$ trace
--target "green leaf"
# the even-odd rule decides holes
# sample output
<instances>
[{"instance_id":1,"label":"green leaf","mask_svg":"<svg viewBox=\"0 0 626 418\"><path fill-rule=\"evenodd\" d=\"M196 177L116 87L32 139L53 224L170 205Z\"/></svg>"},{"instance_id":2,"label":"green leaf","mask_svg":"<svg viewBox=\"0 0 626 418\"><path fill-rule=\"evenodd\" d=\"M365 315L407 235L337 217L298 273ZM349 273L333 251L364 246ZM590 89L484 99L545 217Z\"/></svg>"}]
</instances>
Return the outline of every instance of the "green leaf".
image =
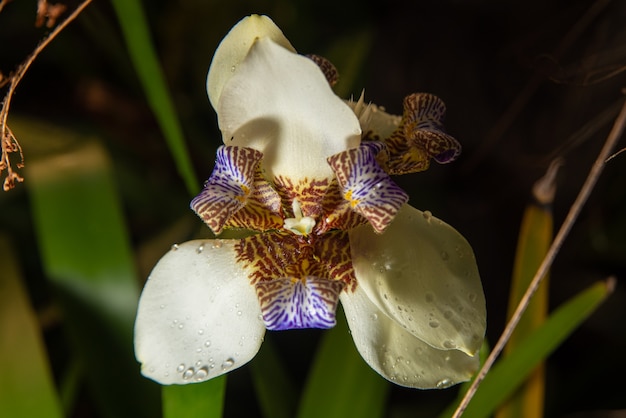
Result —
<instances>
[{"instance_id":1,"label":"green leaf","mask_svg":"<svg viewBox=\"0 0 626 418\"><path fill-rule=\"evenodd\" d=\"M508 318L510 319L548 251L552 240L553 232L552 214L549 205L539 205L531 202L526 208L522 222L516 254L508 310ZM503 418L542 417L544 409L544 403L545 383L543 363L540 363L529 375L527 379L497 411L496 418ZM503 355L506 356L517 349L520 344L536 329L544 322L548 311L548 277L545 277L539 286L505 348Z\"/></svg>"},{"instance_id":2,"label":"green leaf","mask_svg":"<svg viewBox=\"0 0 626 418\"><path fill-rule=\"evenodd\" d=\"M71 141L75 134L44 127L37 131L31 124L14 124L14 132L22 138L46 143L51 151L29 162L26 173L28 189L31 198L34 221L44 271L54 285L64 316L64 323L74 353L78 358L88 384L89 392L98 405L98 412L103 417L153 417L159 415L158 386L141 377L133 353L133 326L138 297L138 286L130 245L107 154L96 141Z\"/></svg>"},{"instance_id":3,"label":"green leaf","mask_svg":"<svg viewBox=\"0 0 626 418\"><path fill-rule=\"evenodd\" d=\"M371 369L360 356L355 347L349 332L345 318L338 318L337 325L332 329L326 332L319 348L306 385L301 402L298 418L343 418L347 417L356 418L365 417L369 418L382 417L389 389L389 383Z\"/></svg>"},{"instance_id":4,"label":"green leaf","mask_svg":"<svg viewBox=\"0 0 626 418\"><path fill-rule=\"evenodd\" d=\"M505 358L501 358L491 370L484 380L463 414L464 418L470 418L487 417L520 385L537 364L541 362L571 334L604 300L613 290L615 284L613 278L605 282L599 282L586 289L553 312L544 324L518 345L517 349Z\"/></svg>"},{"instance_id":5,"label":"green leaf","mask_svg":"<svg viewBox=\"0 0 626 418\"><path fill-rule=\"evenodd\" d=\"M288 418L293 417L296 410L297 393L295 392L294 387L275 349L271 335L266 334L265 339L258 354L250 364L250 369L258 400L264 416L267 418Z\"/></svg>"},{"instance_id":6,"label":"green leaf","mask_svg":"<svg viewBox=\"0 0 626 418\"><path fill-rule=\"evenodd\" d=\"M38 322L27 296L16 261L16 257L7 238L0 235L0 265L2 269L0 276L0 344L0 416L15 418L62 418L63 414L60 401L54 386Z\"/></svg>"},{"instance_id":7,"label":"green leaf","mask_svg":"<svg viewBox=\"0 0 626 418\"><path fill-rule=\"evenodd\" d=\"M111 0L117 16L130 56L146 95L150 106L164 135L179 172L190 194L193 195L197 193L199 187L184 140L183 132L165 81L151 38L148 26L140 0Z\"/></svg>"},{"instance_id":8,"label":"green leaf","mask_svg":"<svg viewBox=\"0 0 626 418\"><path fill-rule=\"evenodd\" d=\"M162 390L163 406L163 418L219 418L222 416L224 397L226 382L226 376L221 376L201 383L186 385L179 385L163 386Z\"/></svg>"}]
</instances>

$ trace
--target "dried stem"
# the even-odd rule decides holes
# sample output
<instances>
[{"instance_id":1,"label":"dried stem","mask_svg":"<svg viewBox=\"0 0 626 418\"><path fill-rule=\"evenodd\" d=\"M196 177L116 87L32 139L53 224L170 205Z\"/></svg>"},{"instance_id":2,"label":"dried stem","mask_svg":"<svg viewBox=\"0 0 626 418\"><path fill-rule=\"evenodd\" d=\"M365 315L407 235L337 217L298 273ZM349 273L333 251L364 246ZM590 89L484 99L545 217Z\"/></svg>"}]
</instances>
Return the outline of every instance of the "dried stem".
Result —
<instances>
[{"instance_id":1,"label":"dried stem","mask_svg":"<svg viewBox=\"0 0 626 418\"><path fill-rule=\"evenodd\" d=\"M0 169L7 168L7 177L4 184L4 191L11 189L15 181L22 181L22 178L12 170L9 159L9 154L18 150L22 158L21 162L18 166L23 165L23 158L20 146L7 125L7 120L12 97L19 83L31 65L37 57L59 33L81 13L92 0L86 0L81 4L42 41L25 61L18 67L16 72L9 77L10 81L8 90L2 103L2 107L0 110L0 142L2 150L2 155L0 161ZM2 0L0 3L0 12L8 1Z\"/></svg>"},{"instance_id":2,"label":"dried stem","mask_svg":"<svg viewBox=\"0 0 626 418\"><path fill-rule=\"evenodd\" d=\"M626 101L615 121L612 129L609 134L584 183L566 218L558 232L544 259L499 339L451 418L457 418L461 416L483 380L508 341L530 301L554 260L563 243L595 185L604 167L606 161L623 133L626 126Z\"/></svg>"},{"instance_id":3,"label":"dried stem","mask_svg":"<svg viewBox=\"0 0 626 418\"><path fill-rule=\"evenodd\" d=\"M3 8L12 0L1 0L0 3L0 12L2 12Z\"/></svg>"}]
</instances>

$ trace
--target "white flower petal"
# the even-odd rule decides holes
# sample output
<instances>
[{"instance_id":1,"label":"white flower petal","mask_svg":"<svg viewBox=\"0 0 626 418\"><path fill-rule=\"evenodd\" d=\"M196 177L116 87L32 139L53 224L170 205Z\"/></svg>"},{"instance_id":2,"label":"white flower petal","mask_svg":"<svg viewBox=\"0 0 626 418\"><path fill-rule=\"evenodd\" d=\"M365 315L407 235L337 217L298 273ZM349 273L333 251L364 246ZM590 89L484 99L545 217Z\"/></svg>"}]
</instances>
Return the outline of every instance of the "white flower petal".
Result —
<instances>
[{"instance_id":1,"label":"white flower petal","mask_svg":"<svg viewBox=\"0 0 626 418\"><path fill-rule=\"evenodd\" d=\"M369 132L368 137L370 139L383 140L391 135L401 124L401 116L393 115L385 112L383 108L371 103L365 103L364 94L364 90L357 101L349 100L347 103L353 110L356 115L359 119L363 133L365 134Z\"/></svg>"},{"instance_id":2,"label":"white flower petal","mask_svg":"<svg viewBox=\"0 0 626 418\"><path fill-rule=\"evenodd\" d=\"M260 39L253 45L244 61L240 64L235 74L224 86L217 109L219 126L226 144L253 148L263 152L262 165L268 178L272 179L279 175L295 183L317 179L330 179L335 175L325 159L339 152L358 146L360 139L360 129L358 120L350 108L334 94L323 74L316 64L308 58L293 53L266 37Z\"/></svg>"},{"instance_id":3,"label":"white flower petal","mask_svg":"<svg viewBox=\"0 0 626 418\"><path fill-rule=\"evenodd\" d=\"M241 366L252 359L258 351L265 331L255 290L247 277L235 260L234 246L235 240L195 240L173 247L155 266L141 295L135 327L135 356L142 364L142 374L162 384L186 384L213 378Z\"/></svg>"},{"instance_id":4,"label":"white flower petal","mask_svg":"<svg viewBox=\"0 0 626 418\"><path fill-rule=\"evenodd\" d=\"M262 15L252 15L243 19L235 25L221 42L214 55L207 77L207 90L210 101L214 108L217 109L217 105L224 85L235 73L239 64L243 61L249 50L256 40L263 37L268 37L278 44L294 52L296 51L282 32L269 17Z\"/></svg>"},{"instance_id":5,"label":"white flower petal","mask_svg":"<svg viewBox=\"0 0 626 418\"><path fill-rule=\"evenodd\" d=\"M471 355L479 350L484 336L486 324L485 300L473 252L465 239L454 229L429 213L404 205L383 234L377 234L366 226L361 226L349 232L353 266L358 283L376 306L403 326L409 332L434 348L446 350L457 349Z\"/></svg>"},{"instance_id":6,"label":"white flower petal","mask_svg":"<svg viewBox=\"0 0 626 418\"><path fill-rule=\"evenodd\" d=\"M354 292L343 292L340 298L356 347L365 361L382 376L398 385L421 389L444 388L460 382L469 380L476 371L479 364L478 356L471 357L458 350L438 350L420 340L407 331L394 320L383 313L368 297L362 288L358 287Z\"/></svg>"}]
</instances>

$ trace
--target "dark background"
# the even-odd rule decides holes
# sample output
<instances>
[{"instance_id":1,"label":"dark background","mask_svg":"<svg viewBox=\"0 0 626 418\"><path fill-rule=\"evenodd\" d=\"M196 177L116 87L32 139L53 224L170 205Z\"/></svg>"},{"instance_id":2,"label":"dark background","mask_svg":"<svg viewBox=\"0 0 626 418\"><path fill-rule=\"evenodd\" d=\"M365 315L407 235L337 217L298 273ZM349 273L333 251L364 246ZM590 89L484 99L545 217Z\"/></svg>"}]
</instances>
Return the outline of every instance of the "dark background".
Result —
<instances>
[{"instance_id":1,"label":"dark background","mask_svg":"<svg viewBox=\"0 0 626 418\"><path fill-rule=\"evenodd\" d=\"M473 244L487 297L489 341L495 342L504 325L509 283L520 220L532 186L556 155L566 161L560 172L554 210L556 227L561 224L606 136L623 99L626 59L626 1L538 0L514 1L467 0L362 2L358 1L184 1L144 1L153 36L199 178L206 179L212 170L215 148L221 143L215 115L205 95L205 77L215 47L231 26L247 13L269 14L301 53L315 53L335 60L341 75L342 45L359 45L366 53L350 84L341 87L356 96L366 87L366 98L399 114L403 97L418 90L438 94L448 105L446 127L464 146L462 157L451 165L435 166L423 173L397 179L410 194L412 206L432 212L455 227ZM97 0L43 52L21 83L11 112L104 137L112 156L133 242L138 247L182 217L193 217L188 208L189 198L135 76L109 2ZM626 359L626 298L623 282L626 264L626 153L611 160L553 267L550 286L551 306L557 306L592 283L614 273L618 279L616 293L550 357L547 366L547 416L586 417L599 410L626 409ZM48 31L34 27L35 1L12 1L0 15L0 71L8 75ZM415 416L416 411L437 411L454 397L454 391L422 391L394 388L389 400L388 417ZM24 186L1 198L0 228L19 236L23 247L35 244ZM294 332L274 336L295 381L303 381L319 332ZM245 367L228 380L226 416L254 416L258 411ZM36 286L42 273L35 256L22 260L32 286L29 290L37 309L49 303L49 296ZM53 329L46 336L51 356L63 351ZM97 416L86 395L76 416ZM512 115L512 122L503 128L502 119Z\"/></svg>"}]
</instances>

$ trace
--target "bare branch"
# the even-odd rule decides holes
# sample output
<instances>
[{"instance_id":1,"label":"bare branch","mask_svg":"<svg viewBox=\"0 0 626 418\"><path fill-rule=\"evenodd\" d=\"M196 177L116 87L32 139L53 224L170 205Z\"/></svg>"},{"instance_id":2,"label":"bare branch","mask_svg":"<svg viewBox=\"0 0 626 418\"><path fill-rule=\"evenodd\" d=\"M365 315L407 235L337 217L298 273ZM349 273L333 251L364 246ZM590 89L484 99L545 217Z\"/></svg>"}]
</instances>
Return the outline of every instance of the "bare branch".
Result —
<instances>
[{"instance_id":1,"label":"bare branch","mask_svg":"<svg viewBox=\"0 0 626 418\"><path fill-rule=\"evenodd\" d=\"M467 407L481 382L482 382L513 333L522 315L527 308L530 301L554 260L563 243L595 185L604 167L606 161L623 133L626 126L626 101L615 121L612 129L609 134L584 183L566 218L558 232L543 261L518 305L516 310L507 324L502 334L453 415L452 418L459 418Z\"/></svg>"},{"instance_id":2,"label":"bare branch","mask_svg":"<svg viewBox=\"0 0 626 418\"><path fill-rule=\"evenodd\" d=\"M0 143L2 151L0 158L0 172L7 169L7 176L3 184L3 189L6 191L14 187L15 181L20 182L24 179L13 171L10 162L9 154L19 151L21 162L16 165L19 168L23 167L23 154L18 142L9 128L7 124L7 120L12 97L19 83L31 65L37 57L58 34L84 10L84 9L92 0L86 0L80 5L62 22L40 43L26 60L18 67L16 72L8 77L9 88L4 98L0 112ZM6 0L0 0L0 12L8 1ZM50 18L50 11L48 6L48 18Z\"/></svg>"}]
</instances>

